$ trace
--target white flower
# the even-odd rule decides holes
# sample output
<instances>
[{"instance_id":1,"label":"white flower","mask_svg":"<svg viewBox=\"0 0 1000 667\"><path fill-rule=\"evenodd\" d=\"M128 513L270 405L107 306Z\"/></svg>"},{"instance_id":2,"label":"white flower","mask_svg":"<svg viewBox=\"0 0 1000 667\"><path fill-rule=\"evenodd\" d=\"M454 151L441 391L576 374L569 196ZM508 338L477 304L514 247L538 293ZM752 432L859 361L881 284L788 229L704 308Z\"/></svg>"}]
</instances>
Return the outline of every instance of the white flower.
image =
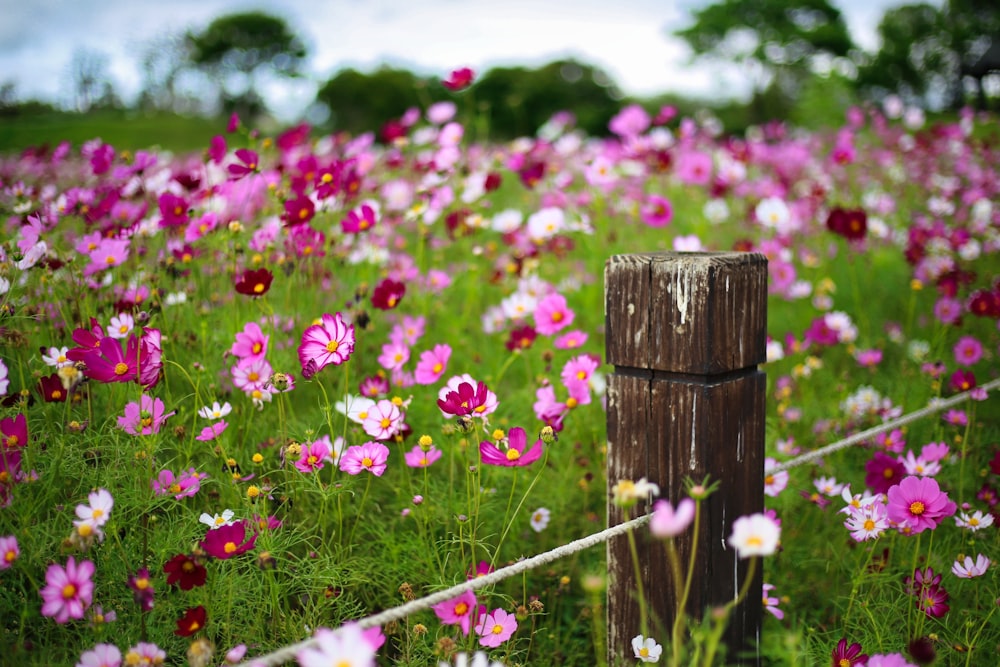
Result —
<instances>
[{"instance_id":1,"label":"white flower","mask_svg":"<svg viewBox=\"0 0 1000 667\"><path fill-rule=\"evenodd\" d=\"M471 662L467 653L461 652L455 655L453 663L444 662L444 661L439 662L439 667L451 667L452 664L456 667L504 667L503 663L496 661L490 661L488 655L482 651L478 651L473 654Z\"/></svg>"},{"instance_id":2,"label":"white flower","mask_svg":"<svg viewBox=\"0 0 1000 667\"><path fill-rule=\"evenodd\" d=\"M232 407L228 401L220 405L219 401L215 401L212 406L205 406L199 410L198 415L203 418L210 419L220 419L230 414Z\"/></svg>"},{"instance_id":3,"label":"white flower","mask_svg":"<svg viewBox=\"0 0 1000 667\"><path fill-rule=\"evenodd\" d=\"M650 663L657 663L662 652L662 646L657 643L653 638L645 638L641 635L637 635L632 639L631 643L634 653L634 657L643 662Z\"/></svg>"},{"instance_id":4,"label":"white flower","mask_svg":"<svg viewBox=\"0 0 1000 667\"><path fill-rule=\"evenodd\" d=\"M730 214L728 205L725 200L716 198L708 200L703 208L703 214L708 221L713 224L720 224L728 219Z\"/></svg>"},{"instance_id":5,"label":"white flower","mask_svg":"<svg viewBox=\"0 0 1000 667\"><path fill-rule=\"evenodd\" d=\"M537 509L532 513L530 521L531 528L536 532L542 532L547 526L550 520L551 511L546 508L542 507Z\"/></svg>"},{"instance_id":6,"label":"white flower","mask_svg":"<svg viewBox=\"0 0 1000 667\"><path fill-rule=\"evenodd\" d=\"M645 477L637 481L627 480L620 480L612 489L614 503L623 506L630 506L640 500L647 500L654 496L659 495L660 491L658 485L650 482Z\"/></svg>"},{"instance_id":7,"label":"white flower","mask_svg":"<svg viewBox=\"0 0 1000 667\"><path fill-rule=\"evenodd\" d=\"M983 514L981 510L976 510L972 515L962 511L955 519L956 523L959 527L966 528L974 532L993 525L994 521L992 514Z\"/></svg>"},{"instance_id":8,"label":"white flower","mask_svg":"<svg viewBox=\"0 0 1000 667\"><path fill-rule=\"evenodd\" d=\"M739 557L764 556L773 554L777 548L780 538L780 528L774 520L761 513L757 513L747 516L740 517L733 523L733 532L728 541L729 545L735 548Z\"/></svg>"},{"instance_id":9,"label":"white flower","mask_svg":"<svg viewBox=\"0 0 1000 667\"><path fill-rule=\"evenodd\" d=\"M134 328L134 319L132 315L127 313L122 313L111 318L110 323L106 330L109 337L117 339L125 339Z\"/></svg>"},{"instance_id":10,"label":"white flower","mask_svg":"<svg viewBox=\"0 0 1000 667\"><path fill-rule=\"evenodd\" d=\"M207 513L202 513L198 520L202 523L208 525L211 529L215 529L224 526L232 525L235 514L233 510L225 509L220 516L220 514L210 515Z\"/></svg>"},{"instance_id":11,"label":"white flower","mask_svg":"<svg viewBox=\"0 0 1000 667\"><path fill-rule=\"evenodd\" d=\"M300 667L327 667L332 664L341 667L368 667L375 664L375 652L371 645L365 638L363 632L356 623L348 623L335 631L325 628L318 628L313 637L313 647L304 649L296 655Z\"/></svg>"},{"instance_id":12,"label":"white flower","mask_svg":"<svg viewBox=\"0 0 1000 667\"><path fill-rule=\"evenodd\" d=\"M789 220L791 215L786 203L781 198L775 197L768 197L759 202L755 209L755 216L759 223L766 228L775 229L783 228Z\"/></svg>"}]
</instances>

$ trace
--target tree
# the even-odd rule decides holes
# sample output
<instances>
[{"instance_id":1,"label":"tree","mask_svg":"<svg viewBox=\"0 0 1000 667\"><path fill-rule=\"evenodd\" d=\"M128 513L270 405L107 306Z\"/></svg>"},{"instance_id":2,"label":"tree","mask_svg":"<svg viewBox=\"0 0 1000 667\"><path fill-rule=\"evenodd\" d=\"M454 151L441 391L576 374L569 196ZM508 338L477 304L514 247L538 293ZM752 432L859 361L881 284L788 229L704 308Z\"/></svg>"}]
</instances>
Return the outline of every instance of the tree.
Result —
<instances>
[{"instance_id":1,"label":"tree","mask_svg":"<svg viewBox=\"0 0 1000 667\"><path fill-rule=\"evenodd\" d=\"M398 119L410 107L418 106L421 101L420 89L428 87L428 82L420 79L409 71L383 66L368 75L352 69L343 70L323 85L317 93L316 100L330 110L330 124L333 129L346 131L355 134L378 129L389 120Z\"/></svg>"},{"instance_id":2,"label":"tree","mask_svg":"<svg viewBox=\"0 0 1000 667\"><path fill-rule=\"evenodd\" d=\"M897 94L910 103L929 103L928 95L942 95L951 83L956 62L951 48L944 12L929 4L917 4L888 9L878 25L879 51L865 64L859 68L858 87L868 97L880 98L890 93Z\"/></svg>"},{"instance_id":3,"label":"tree","mask_svg":"<svg viewBox=\"0 0 1000 667\"><path fill-rule=\"evenodd\" d=\"M220 99L224 110L237 112L251 118L267 108L257 91L257 77L265 70L280 76L297 77L307 54L304 43L292 32L284 20L261 12L246 12L217 17L202 33L188 33L186 38L190 63L216 79L220 89Z\"/></svg>"},{"instance_id":4,"label":"tree","mask_svg":"<svg viewBox=\"0 0 1000 667\"><path fill-rule=\"evenodd\" d=\"M70 76L72 81L74 94L74 106L80 113L85 113L93 107L109 107L118 106L118 100L113 88L108 71L109 61L107 54L97 51L81 48L74 52L70 65Z\"/></svg>"},{"instance_id":5,"label":"tree","mask_svg":"<svg viewBox=\"0 0 1000 667\"><path fill-rule=\"evenodd\" d=\"M756 80L753 85L755 97L760 97L769 86L792 102L795 98L802 81L820 62L848 56L854 48L841 13L826 0L722 0L693 12L691 25L674 33L689 44L696 58L712 57L744 64Z\"/></svg>"},{"instance_id":6,"label":"tree","mask_svg":"<svg viewBox=\"0 0 1000 667\"><path fill-rule=\"evenodd\" d=\"M982 77L985 72L975 70L983 68L982 58L991 48L1000 45L1000 4L995 0L948 0L945 6L945 18L951 49L957 62L954 83L951 89L951 106L960 106L964 100L963 76L970 75L975 76L979 94L979 103L985 106L985 97L982 85ZM994 61L993 68L998 67Z\"/></svg>"}]
</instances>

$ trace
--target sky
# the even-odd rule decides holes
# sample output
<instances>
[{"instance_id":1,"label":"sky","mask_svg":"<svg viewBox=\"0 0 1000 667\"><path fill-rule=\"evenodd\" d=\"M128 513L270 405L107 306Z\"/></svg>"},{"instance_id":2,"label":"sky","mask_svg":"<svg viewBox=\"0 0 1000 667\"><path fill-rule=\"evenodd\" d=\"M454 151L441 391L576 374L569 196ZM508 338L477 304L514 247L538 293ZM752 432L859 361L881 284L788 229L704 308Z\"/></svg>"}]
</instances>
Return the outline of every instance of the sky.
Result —
<instances>
[{"instance_id":1,"label":"sky","mask_svg":"<svg viewBox=\"0 0 1000 667\"><path fill-rule=\"evenodd\" d=\"M204 29L217 16L256 9L283 18L305 42L310 53L304 78L292 84L272 84L264 90L269 104L282 120L293 120L310 104L319 86L346 66L369 72L384 62L426 75L446 76L451 70L465 65L479 72L500 65L538 66L559 58L572 57L605 70L626 95L649 96L668 91L705 99L739 97L751 90L744 71L732 66L690 63L690 49L670 33L690 23L690 8L704 6L708 0L395 0L56 0L0 0L0 84L14 82L19 100L33 98L66 105L72 101L71 59L80 49L107 55L109 76L120 96L131 104L142 87L141 55L160 37ZM844 15L855 42L868 50L877 47L876 24L887 7L904 4L904 0L830 0Z\"/></svg>"}]
</instances>

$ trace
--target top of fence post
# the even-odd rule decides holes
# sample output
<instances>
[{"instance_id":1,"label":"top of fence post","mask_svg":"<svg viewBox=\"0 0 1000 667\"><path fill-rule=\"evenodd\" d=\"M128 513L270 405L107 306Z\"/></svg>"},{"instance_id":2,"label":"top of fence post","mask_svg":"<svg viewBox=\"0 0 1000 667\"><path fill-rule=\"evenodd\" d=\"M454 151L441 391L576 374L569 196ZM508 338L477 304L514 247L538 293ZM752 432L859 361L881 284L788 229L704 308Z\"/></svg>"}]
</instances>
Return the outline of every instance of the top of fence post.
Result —
<instances>
[{"instance_id":1,"label":"top of fence post","mask_svg":"<svg viewBox=\"0 0 1000 667\"><path fill-rule=\"evenodd\" d=\"M615 276L614 282L606 281L606 322L629 323L606 328L607 363L617 366L702 375L711 375L755 366L766 361L766 270L747 270L755 265L766 264L766 258L758 253L684 253L663 252L611 256L607 263L606 276ZM660 299L665 293L670 299Z\"/></svg>"}]
</instances>

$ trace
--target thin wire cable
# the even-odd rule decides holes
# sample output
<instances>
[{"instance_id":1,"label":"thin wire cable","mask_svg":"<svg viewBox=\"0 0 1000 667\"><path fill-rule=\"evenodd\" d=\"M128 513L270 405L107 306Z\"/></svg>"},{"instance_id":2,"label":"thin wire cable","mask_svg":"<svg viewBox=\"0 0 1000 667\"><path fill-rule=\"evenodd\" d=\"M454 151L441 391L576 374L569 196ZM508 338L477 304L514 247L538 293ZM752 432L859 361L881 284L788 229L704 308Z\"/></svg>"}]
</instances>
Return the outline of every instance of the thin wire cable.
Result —
<instances>
[{"instance_id":1,"label":"thin wire cable","mask_svg":"<svg viewBox=\"0 0 1000 667\"><path fill-rule=\"evenodd\" d=\"M648 522L652 515L647 514L569 543L480 577L475 578L402 605L362 619L357 622L362 629L378 626L405 618L411 614L431 608L435 604L454 598L466 591L482 588L598 544ZM961 403L970 398L970 392L963 392L952 397L935 401L926 407L858 433L830 445L779 464L767 471L772 473L790 469L852 445L865 441L877 435ZM273 667L295 659L298 653L315 645L315 638L310 638L239 664L257 667ZM988 391L1000 387L1000 377L981 386L980 391Z\"/></svg>"},{"instance_id":2,"label":"thin wire cable","mask_svg":"<svg viewBox=\"0 0 1000 667\"><path fill-rule=\"evenodd\" d=\"M639 527L650 520L652 514L646 514L532 557L424 597L362 619L357 622L362 629L383 625L392 621L400 620L414 613L428 609L434 605L456 597L466 591L482 588L606 541L629 530ZM294 659L300 651L315 646L315 638L309 638L298 643L287 646L265 655L248 660L239 664L257 667L273 667Z\"/></svg>"},{"instance_id":3,"label":"thin wire cable","mask_svg":"<svg viewBox=\"0 0 1000 667\"><path fill-rule=\"evenodd\" d=\"M822 457L826 455L870 439L875 436L961 403L970 398L970 392L967 391L945 399L936 400L927 406L923 408L880 425L855 434L844 439L777 465L767 469L768 474L787 470ZM987 391L1000 387L1000 377L979 387L980 391Z\"/></svg>"}]
</instances>

